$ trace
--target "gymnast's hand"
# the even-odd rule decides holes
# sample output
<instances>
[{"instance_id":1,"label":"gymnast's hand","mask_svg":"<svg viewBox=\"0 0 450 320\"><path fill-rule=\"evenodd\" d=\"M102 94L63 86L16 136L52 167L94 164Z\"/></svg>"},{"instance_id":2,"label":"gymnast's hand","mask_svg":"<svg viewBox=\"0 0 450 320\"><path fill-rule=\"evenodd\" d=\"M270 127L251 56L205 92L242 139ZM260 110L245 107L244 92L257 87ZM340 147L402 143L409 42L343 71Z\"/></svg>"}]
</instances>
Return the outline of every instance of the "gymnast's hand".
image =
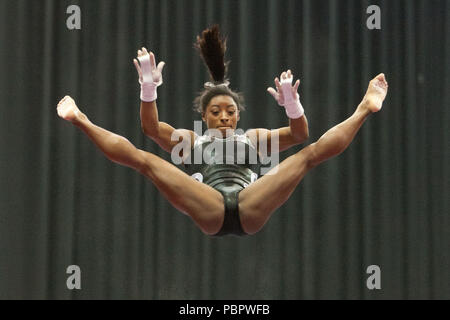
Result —
<instances>
[{"instance_id":1,"label":"gymnast's hand","mask_svg":"<svg viewBox=\"0 0 450 320\"><path fill-rule=\"evenodd\" d=\"M282 86L278 77L276 77L274 81L275 82L276 90L270 86L267 90L274 98L278 103L280 106L284 106L285 102L284 93L282 87ZM284 72L280 75L280 79L281 77L283 83L287 83L291 84L292 82L293 76L290 69L286 72ZM301 80L297 80L294 86L291 86L291 91L292 99L297 96L298 96L297 90L299 86Z\"/></svg>"},{"instance_id":2,"label":"gymnast's hand","mask_svg":"<svg viewBox=\"0 0 450 320\"><path fill-rule=\"evenodd\" d=\"M152 84L158 86L162 84L162 71L166 62L161 61L156 67L155 55L151 52L149 54L147 50L144 46L142 49L137 51L138 56L137 59L133 59L133 61L139 76L139 83L141 84L145 83ZM140 64L138 63L139 59Z\"/></svg>"},{"instance_id":3,"label":"gymnast's hand","mask_svg":"<svg viewBox=\"0 0 450 320\"><path fill-rule=\"evenodd\" d=\"M289 118L294 119L301 117L304 113L304 111L300 101L299 95L297 91L301 80L297 80L294 85L292 85L293 77L291 70L286 71L288 72L284 72L280 75L281 81L277 78L275 78L275 82L276 90L270 86L267 90L274 98L278 103L279 105L284 107Z\"/></svg>"},{"instance_id":4,"label":"gymnast's hand","mask_svg":"<svg viewBox=\"0 0 450 320\"><path fill-rule=\"evenodd\" d=\"M137 60L133 58L133 62L135 66L139 76L139 82L141 85L141 100L148 102L156 100L157 96L156 92L156 88L163 83L162 75L162 71L166 62L161 61L156 67L155 55L151 52L149 54L144 46L142 49L137 51L138 55Z\"/></svg>"}]
</instances>

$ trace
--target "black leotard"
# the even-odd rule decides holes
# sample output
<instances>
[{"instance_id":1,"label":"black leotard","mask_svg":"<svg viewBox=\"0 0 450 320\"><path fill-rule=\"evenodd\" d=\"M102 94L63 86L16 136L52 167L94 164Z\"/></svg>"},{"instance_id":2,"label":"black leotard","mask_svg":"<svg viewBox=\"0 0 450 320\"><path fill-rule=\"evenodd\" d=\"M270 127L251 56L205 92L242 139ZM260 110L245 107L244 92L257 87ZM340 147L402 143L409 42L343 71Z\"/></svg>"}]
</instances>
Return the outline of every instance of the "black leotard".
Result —
<instances>
[{"instance_id":1,"label":"black leotard","mask_svg":"<svg viewBox=\"0 0 450 320\"><path fill-rule=\"evenodd\" d=\"M220 192L224 198L225 213L223 225L221 229L215 236L221 236L229 234L240 236L246 235L241 226L239 214L239 192L255 181L258 177L260 166L260 161L256 149L253 144L246 135L235 135L222 139L206 135L196 138L190 159L191 164L184 163L188 173L198 180L212 187Z\"/></svg>"}]
</instances>

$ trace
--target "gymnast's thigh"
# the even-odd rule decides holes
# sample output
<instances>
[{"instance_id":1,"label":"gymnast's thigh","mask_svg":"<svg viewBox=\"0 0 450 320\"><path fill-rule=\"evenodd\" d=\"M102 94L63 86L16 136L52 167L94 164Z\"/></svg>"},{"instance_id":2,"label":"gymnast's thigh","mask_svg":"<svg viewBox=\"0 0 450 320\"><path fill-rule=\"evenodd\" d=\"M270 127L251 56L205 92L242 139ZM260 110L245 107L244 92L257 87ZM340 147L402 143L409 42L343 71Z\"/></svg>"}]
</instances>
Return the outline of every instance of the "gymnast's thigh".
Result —
<instances>
[{"instance_id":1,"label":"gymnast's thigh","mask_svg":"<svg viewBox=\"0 0 450 320\"><path fill-rule=\"evenodd\" d=\"M145 166L140 170L142 174L152 181L165 198L176 208L183 213L191 217L201 229L209 234L219 230L223 222L224 212L224 200L222 194L218 191L207 185L198 181L167 161L153 154L144 151L142 155L145 159Z\"/></svg>"}]
</instances>

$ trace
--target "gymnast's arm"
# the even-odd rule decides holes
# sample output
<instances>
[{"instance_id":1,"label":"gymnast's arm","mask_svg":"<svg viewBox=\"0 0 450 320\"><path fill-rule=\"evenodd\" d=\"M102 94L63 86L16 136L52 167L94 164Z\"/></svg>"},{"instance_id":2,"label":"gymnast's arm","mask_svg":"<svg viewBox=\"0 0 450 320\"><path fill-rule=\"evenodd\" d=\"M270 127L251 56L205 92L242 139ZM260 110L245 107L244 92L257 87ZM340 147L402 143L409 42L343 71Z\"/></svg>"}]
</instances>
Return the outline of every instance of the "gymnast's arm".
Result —
<instances>
[{"instance_id":1,"label":"gymnast's arm","mask_svg":"<svg viewBox=\"0 0 450 320\"><path fill-rule=\"evenodd\" d=\"M145 135L147 136L157 143L161 148L170 153L175 145L176 145L182 141L190 142L192 148L195 136L193 131L185 129L176 129L164 122L159 122L156 101L148 102L141 101L140 111L141 123L141 127Z\"/></svg>"},{"instance_id":2,"label":"gymnast's arm","mask_svg":"<svg viewBox=\"0 0 450 320\"><path fill-rule=\"evenodd\" d=\"M284 127L270 131L269 134L270 138L274 131L278 135L279 139L279 152L289 149L291 147L304 143L309 137L309 132L307 119L305 115L301 117L296 119L289 119L289 127ZM268 146L270 146L271 139L268 140Z\"/></svg>"},{"instance_id":3,"label":"gymnast's arm","mask_svg":"<svg viewBox=\"0 0 450 320\"><path fill-rule=\"evenodd\" d=\"M301 144L305 142L309 137L309 133L308 122L305 114L299 118L295 119L289 119L289 127L281 128L280 130L284 129L286 132L282 134L285 134L288 141L290 140L294 142L294 144ZM280 136L282 135L280 132Z\"/></svg>"},{"instance_id":4,"label":"gymnast's arm","mask_svg":"<svg viewBox=\"0 0 450 320\"><path fill-rule=\"evenodd\" d=\"M304 143L308 139L309 135L308 124L306 116L304 115L297 119L289 119L290 124L288 127L284 127L277 129L269 130L263 128L248 130L247 135L259 150L262 143L267 146L267 151L271 153L275 153L284 151L294 146ZM272 138L276 139L278 135L278 147L272 148Z\"/></svg>"},{"instance_id":5,"label":"gymnast's arm","mask_svg":"<svg viewBox=\"0 0 450 320\"><path fill-rule=\"evenodd\" d=\"M162 73L165 63L161 61L156 67L155 55L151 52L147 52L147 49L143 47L142 50L138 50L138 60L134 59L133 61L139 76L139 82L141 85L141 103L140 107L141 127L144 133L158 144L163 149L168 152L172 151L173 147L182 141L189 143L193 145L195 136L193 131L182 129L175 129L167 123L158 121L158 112L156 103L157 97L157 87L163 83L162 78Z\"/></svg>"},{"instance_id":6,"label":"gymnast's arm","mask_svg":"<svg viewBox=\"0 0 450 320\"><path fill-rule=\"evenodd\" d=\"M273 130L261 129L255 129L254 132L250 132L249 137L253 136L253 139L257 139L258 151L261 144L262 143L267 146L269 152L280 152L290 148L291 147L305 142L309 136L308 123L302 106L297 92L300 82L298 79L294 85L292 85L293 75L290 69L288 71L281 74L280 79L275 78L275 84L276 90L270 87L267 90L274 98L280 106L284 107L289 120L289 126ZM278 148L272 145L272 138L276 138L278 135Z\"/></svg>"}]
</instances>

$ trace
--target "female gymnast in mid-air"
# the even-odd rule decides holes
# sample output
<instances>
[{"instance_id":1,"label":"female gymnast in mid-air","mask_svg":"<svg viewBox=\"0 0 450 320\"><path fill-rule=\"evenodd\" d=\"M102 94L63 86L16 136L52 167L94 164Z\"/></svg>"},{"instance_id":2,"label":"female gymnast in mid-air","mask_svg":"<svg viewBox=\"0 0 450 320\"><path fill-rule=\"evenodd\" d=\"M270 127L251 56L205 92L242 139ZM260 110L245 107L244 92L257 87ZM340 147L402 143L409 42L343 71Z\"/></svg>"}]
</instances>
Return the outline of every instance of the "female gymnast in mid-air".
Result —
<instances>
[{"instance_id":1,"label":"female gymnast in mid-air","mask_svg":"<svg viewBox=\"0 0 450 320\"><path fill-rule=\"evenodd\" d=\"M189 144L191 153L199 152L210 160L185 165L191 170L187 174L174 165L151 153L138 149L125 138L95 125L81 112L72 98L66 95L57 105L57 114L82 130L111 161L132 168L151 180L158 189L173 206L190 217L205 234L219 236L229 234L241 236L254 234L262 228L276 209L286 202L306 173L321 163L343 152L349 145L362 125L370 114L379 111L386 96L388 87L384 74L380 74L370 81L366 94L351 117L329 130L318 140L281 162L262 177L258 178L257 166L246 161L252 151L260 152L260 146L264 146L272 153L282 151L304 142L308 137L308 124L297 92L299 80L292 84L293 76L290 70L281 74L280 78L275 78L275 88L266 89L284 109L289 119L289 126L273 130L261 129L252 129L240 135L235 132L243 106L241 95L231 90L226 76L227 66L224 59L226 41L221 37L217 26L212 26L197 37L196 47L209 70L211 78L194 102L209 130L201 137L189 129L176 129L164 122L159 122L156 101L158 88L162 83L163 61L156 65L154 54L144 48L138 51L138 59L133 61L138 72L141 89L140 115L143 132L167 152L173 152L179 143ZM218 142L235 144L236 150L246 150L233 156L234 164L226 154L214 153L208 146ZM184 160L189 154L183 154L184 147L179 154ZM278 137L278 143L271 144L272 137Z\"/></svg>"}]
</instances>

